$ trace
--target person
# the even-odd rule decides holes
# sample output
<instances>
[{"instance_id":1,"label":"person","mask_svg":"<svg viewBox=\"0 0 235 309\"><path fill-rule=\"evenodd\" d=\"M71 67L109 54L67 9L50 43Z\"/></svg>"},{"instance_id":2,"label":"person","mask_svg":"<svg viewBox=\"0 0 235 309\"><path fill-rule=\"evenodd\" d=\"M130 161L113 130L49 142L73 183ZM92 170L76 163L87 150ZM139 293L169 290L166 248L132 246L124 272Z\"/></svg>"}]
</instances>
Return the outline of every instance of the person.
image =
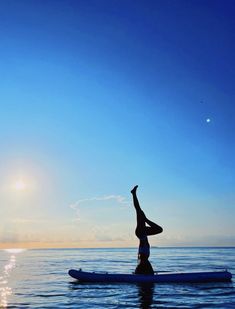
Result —
<instances>
[{"instance_id":1,"label":"person","mask_svg":"<svg viewBox=\"0 0 235 309\"><path fill-rule=\"evenodd\" d=\"M131 191L131 193L133 197L133 203L136 211L137 225L135 231L136 236L139 240L138 259L138 264L135 270L135 274L144 274L153 275L154 273L152 266L148 259L149 259L150 253L150 246L148 240L148 236L153 235L159 234L163 231L162 227L161 227L155 223L149 220L145 215L139 204L136 191L137 191L138 186L136 185Z\"/></svg>"}]
</instances>

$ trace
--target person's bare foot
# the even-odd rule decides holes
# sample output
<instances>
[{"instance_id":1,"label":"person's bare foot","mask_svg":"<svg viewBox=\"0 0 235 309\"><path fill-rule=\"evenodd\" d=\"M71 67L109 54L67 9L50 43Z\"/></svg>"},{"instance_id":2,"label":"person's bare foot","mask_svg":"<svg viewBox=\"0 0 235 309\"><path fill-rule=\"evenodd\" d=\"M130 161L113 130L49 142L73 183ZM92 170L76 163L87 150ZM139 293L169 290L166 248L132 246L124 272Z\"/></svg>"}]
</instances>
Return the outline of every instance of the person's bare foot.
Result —
<instances>
[{"instance_id":1,"label":"person's bare foot","mask_svg":"<svg viewBox=\"0 0 235 309\"><path fill-rule=\"evenodd\" d=\"M138 187L138 185L136 185L131 191L132 194L136 194L136 191Z\"/></svg>"}]
</instances>

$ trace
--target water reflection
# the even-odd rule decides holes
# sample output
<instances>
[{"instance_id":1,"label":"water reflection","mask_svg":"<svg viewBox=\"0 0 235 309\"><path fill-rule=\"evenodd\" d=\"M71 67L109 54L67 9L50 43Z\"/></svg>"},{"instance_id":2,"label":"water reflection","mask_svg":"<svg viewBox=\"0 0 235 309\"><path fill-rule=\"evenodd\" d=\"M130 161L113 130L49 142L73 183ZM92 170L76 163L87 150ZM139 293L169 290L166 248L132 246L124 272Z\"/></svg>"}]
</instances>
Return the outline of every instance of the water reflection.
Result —
<instances>
[{"instance_id":1,"label":"water reflection","mask_svg":"<svg viewBox=\"0 0 235 309\"><path fill-rule=\"evenodd\" d=\"M148 309L152 308L153 299L154 287L154 283L146 283L144 284L139 284L138 287L139 305L140 303L139 308L144 309Z\"/></svg>"},{"instance_id":2,"label":"water reflection","mask_svg":"<svg viewBox=\"0 0 235 309\"><path fill-rule=\"evenodd\" d=\"M2 274L0 276L0 308L7 308L8 302L8 297L12 294L12 290L11 287L8 286L8 279L10 276L11 271L15 268L16 264L16 258L15 254L21 252L25 250L23 249L5 249L6 252L11 253L11 254L8 261L7 260L7 264L4 265Z\"/></svg>"},{"instance_id":3,"label":"water reflection","mask_svg":"<svg viewBox=\"0 0 235 309\"><path fill-rule=\"evenodd\" d=\"M19 248L10 248L8 249L4 249L4 251L10 253L15 254L20 253L26 250L27 249Z\"/></svg>"}]
</instances>

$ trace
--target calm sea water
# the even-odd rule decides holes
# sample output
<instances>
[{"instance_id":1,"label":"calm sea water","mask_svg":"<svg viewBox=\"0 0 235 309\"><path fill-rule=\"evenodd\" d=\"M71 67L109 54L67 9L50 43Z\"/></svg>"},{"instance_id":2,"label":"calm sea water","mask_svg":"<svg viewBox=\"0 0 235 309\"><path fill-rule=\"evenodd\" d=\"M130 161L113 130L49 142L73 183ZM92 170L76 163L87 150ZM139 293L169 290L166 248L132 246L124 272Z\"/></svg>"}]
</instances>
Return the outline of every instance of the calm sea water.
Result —
<instances>
[{"instance_id":1,"label":"calm sea water","mask_svg":"<svg viewBox=\"0 0 235 309\"><path fill-rule=\"evenodd\" d=\"M214 308L235 308L235 290L234 283L180 284L156 284L152 286L143 286L136 284L80 284L68 276L67 271L71 268L81 268L88 271L104 271L130 273L136 268L136 249L130 248L121 249L66 249L26 250L22 252L8 252L0 249L0 308L105 308ZM235 248L152 248L150 261L156 270L179 271L206 270L215 270L227 268L231 271L235 279Z\"/></svg>"}]
</instances>

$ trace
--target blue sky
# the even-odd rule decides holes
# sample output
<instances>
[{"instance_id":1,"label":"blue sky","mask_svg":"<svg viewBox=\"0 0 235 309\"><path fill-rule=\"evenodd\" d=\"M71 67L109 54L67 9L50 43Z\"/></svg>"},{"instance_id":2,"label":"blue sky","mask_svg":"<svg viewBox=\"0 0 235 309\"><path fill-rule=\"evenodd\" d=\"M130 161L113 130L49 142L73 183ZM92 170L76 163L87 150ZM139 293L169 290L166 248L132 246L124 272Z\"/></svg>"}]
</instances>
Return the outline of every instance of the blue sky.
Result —
<instances>
[{"instance_id":1,"label":"blue sky","mask_svg":"<svg viewBox=\"0 0 235 309\"><path fill-rule=\"evenodd\" d=\"M146 215L164 227L164 233L151 239L153 245L235 245L235 199L234 190L235 180L234 105L235 27L234 20L235 6L234 1L104 1L98 0L80 1L17 1L8 0L0 3L1 73L0 112L0 141L1 145L0 162L0 204L0 240L2 247L11 246L47 247L54 246L133 246L137 244L134 234L135 220L129 192L133 185L140 184L139 197ZM16 184L20 181L24 184L22 191Z\"/></svg>"}]
</instances>

